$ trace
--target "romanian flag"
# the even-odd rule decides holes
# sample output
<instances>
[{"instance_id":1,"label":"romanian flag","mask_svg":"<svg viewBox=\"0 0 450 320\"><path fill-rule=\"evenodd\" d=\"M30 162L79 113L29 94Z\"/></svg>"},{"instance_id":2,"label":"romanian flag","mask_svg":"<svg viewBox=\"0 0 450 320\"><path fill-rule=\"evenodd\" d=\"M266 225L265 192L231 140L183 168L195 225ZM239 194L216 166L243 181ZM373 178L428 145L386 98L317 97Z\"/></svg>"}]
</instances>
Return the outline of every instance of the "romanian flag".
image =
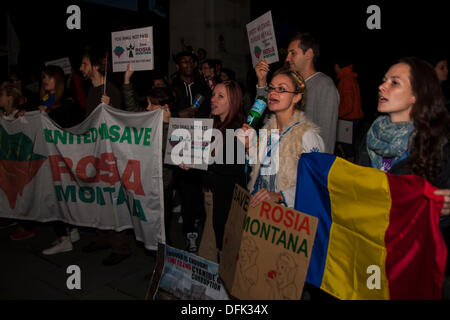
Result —
<instances>
[{"instance_id":1,"label":"romanian flag","mask_svg":"<svg viewBox=\"0 0 450 320\"><path fill-rule=\"evenodd\" d=\"M394 175L375 169L358 166L329 154L309 153L302 155L299 161L295 209L319 218L319 222L306 281L332 295L340 299L440 299L446 264L447 250L439 228L439 214L443 205L443 197L433 195L436 188L420 177L413 175Z\"/></svg>"}]
</instances>

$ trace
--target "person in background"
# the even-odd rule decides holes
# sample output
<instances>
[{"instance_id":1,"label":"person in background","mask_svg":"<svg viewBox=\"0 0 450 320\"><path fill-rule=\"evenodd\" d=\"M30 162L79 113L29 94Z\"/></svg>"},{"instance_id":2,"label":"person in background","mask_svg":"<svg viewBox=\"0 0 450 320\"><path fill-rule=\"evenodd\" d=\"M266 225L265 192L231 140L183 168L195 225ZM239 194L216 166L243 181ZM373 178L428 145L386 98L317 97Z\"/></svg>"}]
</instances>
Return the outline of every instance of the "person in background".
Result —
<instances>
[{"instance_id":1,"label":"person in background","mask_svg":"<svg viewBox=\"0 0 450 320\"><path fill-rule=\"evenodd\" d=\"M447 109L450 113L450 85L448 81L448 62L447 58L443 55L439 55L429 59L429 61L433 67L437 74L444 96Z\"/></svg>"},{"instance_id":2,"label":"person in background","mask_svg":"<svg viewBox=\"0 0 450 320\"><path fill-rule=\"evenodd\" d=\"M222 68L221 71L220 76L220 80L223 81L235 80L235 72L232 70L228 68Z\"/></svg>"},{"instance_id":3,"label":"person in background","mask_svg":"<svg viewBox=\"0 0 450 320\"><path fill-rule=\"evenodd\" d=\"M86 117L101 103L107 104L115 108L122 109L122 96L120 90L111 82L105 78L106 66L106 59L105 52L95 48L85 49L82 59L80 69L85 79L89 79L93 85L88 92L86 103ZM81 249L85 252L89 253L110 248L112 248L110 255L103 259L102 264L106 266L111 266L120 263L131 255L131 250L126 235L126 230L119 232L112 230L97 230L97 235L95 240ZM106 94L104 94L104 86L106 83Z\"/></svg>"},{"instance_id":4,"label":"person in background","mask_svg":"<svg viewBox=\"0 0 450 320\"><path fill-rule=\"evenodd\" d=\"M219 82L219 78L216 76L215 67L215 63L211 60L207 59L200 65L201 67L201 72L203 76L203 78L205 82L211 90L211 91L214 90L215 85Z\"/></svg>"},{"instance_id":5,"label":"person in background","mask_svg":"<svg viewBox=\"0 0 450 320\"><path fill-rule=\"evenodd\" d=\"M122 98L120 90L111 82L105 78L106 66L106 59L105 52L92 48L90 49L86 49L83 54L80 69L85 79L89 79L92 84L92 87L90 87L87 95L85 115L86 117L102 102L116 108L121 109L122 105ZM106 83L106 93L104 93L104 87Z\"/></svg>"},{"instance_id":6,"label":"person in background","mask_svg":"<svg viewBox=\"0 0 450 320\"><path fill-rule=\"evenodd\" d=\"M134 112L153 111L159 109L163 109L164 111L163 122L162 155L164 159L170 117L171 117L170 109L174 101L172 94L168 88L164 87L152 87L148 92L146 96L147 105L144 109L138 105L130 79L135 72L130 70L130 66L128 65L124 78L123 90L125 109L128 111ZM164 199L164 211L166 242L168 245L172 245L172 240L170 236L171 217L173 204L172 202L173 188L173 169L168 165L163 165L163 177ZM152 78L154 80L160 78Z\"/></svg>"},{"instance_id":7,"label":"person in background","mask_svg":"<svg viewBox=\"0 0 450 320\"><path fill-rule=\"evenodd\" d=\"M325 144L325 152L333 155L335 146L337 128L339 99L339 94L333 81L330 77L315 69L319 58L320 48L318 41L310 34L306 33L299 33L291 39L288 48L288 54L286 58L286 65L292 70L299 72L305 80L306 86L305 116L311 121L319 127L321 136ZM264 79L258 79L258 87L265 86ZM265 68L268 68L267 62Z\"/></svg>"},{"instance_id":8,"label":"person in background","mask_svg":"<svg viewBox=\"0 0 450 320\"><path fill-rule=\"evenodd\" d=\"M344 143L337 143L338 149L342 148L344 157L350 161L354 161L355 149L355 138L359 122L364 116L361 103L360 87L356 79L357 75L353 70L353 66L350 62L340 59L335 64L335 71L337 76L338 82L337 88L340 96L339 103L339 119L350 121L352 124L352 144Z\"/></svg>"},{"instance_id":9,"label":"person in background","mask_svg":"<svg viewBox=\"0 0 450 320\"><path fill-rule=\"evenodd\" d=\"M59 66L47 65L42 72L42 81L40 93L42 103L39 107L40 112L46 112L50 118L62 128L68 128L77 125L79 107L75 103L74 99L67 94L66 89L66 83L63 70ZM63 252L73 251L73 243L79 240L80 236L77 228L72 227L62 222L57 221L52 223L58 239L49 247L41 252L45 255L51 255Z\"/></svg>"}]
</instances>

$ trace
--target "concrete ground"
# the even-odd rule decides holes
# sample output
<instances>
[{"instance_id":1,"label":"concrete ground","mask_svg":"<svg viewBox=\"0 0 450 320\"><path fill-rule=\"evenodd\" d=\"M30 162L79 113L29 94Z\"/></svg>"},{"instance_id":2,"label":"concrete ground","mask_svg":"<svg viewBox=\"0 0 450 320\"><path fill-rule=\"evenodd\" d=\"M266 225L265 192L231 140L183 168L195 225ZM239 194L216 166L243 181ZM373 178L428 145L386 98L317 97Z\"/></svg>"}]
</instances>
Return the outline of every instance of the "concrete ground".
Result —
<instances>
[{"instance_id":1,"label":"concrete ground","mask_svg":"<svg viewBox=\"0 0 450 320\"><path fill-rule=\"evenodd\" d=\"M81 239L74 244L74 251L48 256L42 255L41 251L46 248L56 237L52 227L48 224L36 223L37 235L29 240L11 241L8 235L15 230L16 226L0 230L0 300L141 300L145 299L151 274L155 265L156 253L146 250L140 242L135 241L133 231L129 230L127 234L132 250L132 256L115 266L103 266L101 262L109 253L110 249L92 253L85 253L80 249L95 239L95 230L88 228L79 228ZM81 289L68 290L66 282L71 275L67 273L67 268L72 265L80 266L81 273ZM171 235L175 248L183 248L185 244L181 234L181 226L178 222L178 214L173 214ZM445 279L444 300L450 300L450 277L448 274Z\"/></svg>"}]
</instances>

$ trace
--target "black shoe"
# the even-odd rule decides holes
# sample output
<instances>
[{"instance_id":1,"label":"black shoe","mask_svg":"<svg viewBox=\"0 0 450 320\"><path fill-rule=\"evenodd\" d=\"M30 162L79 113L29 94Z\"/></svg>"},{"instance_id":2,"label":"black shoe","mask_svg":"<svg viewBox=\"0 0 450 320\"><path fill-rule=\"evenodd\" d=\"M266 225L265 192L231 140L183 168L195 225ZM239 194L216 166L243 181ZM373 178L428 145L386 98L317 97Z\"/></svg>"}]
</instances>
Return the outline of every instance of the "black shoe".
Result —
<instances>
[{"instance_id":1,"label":"black shoe","mask_svg":"<svg viewBox=\"0 0 450 320\"><path fill-rule=\"evenodd\" d=\"M87 253L91 253L96 251L108 249L112 246L108 245L99 245L95 242L91 242L86 246L82 248L82 251Z\"/></svg>"},{"instance_id":2,"label":"black shoe","mask_svg":"<svg viewBox=\"0 0 450 320\"><path fill-rule=\"evenodd\" d=\"M131 254L123 254L111 253L109 256L102 261L102 264L106 266L110 266L118 264L127 258L131 256Z\"/></svg>"}]
</instances>

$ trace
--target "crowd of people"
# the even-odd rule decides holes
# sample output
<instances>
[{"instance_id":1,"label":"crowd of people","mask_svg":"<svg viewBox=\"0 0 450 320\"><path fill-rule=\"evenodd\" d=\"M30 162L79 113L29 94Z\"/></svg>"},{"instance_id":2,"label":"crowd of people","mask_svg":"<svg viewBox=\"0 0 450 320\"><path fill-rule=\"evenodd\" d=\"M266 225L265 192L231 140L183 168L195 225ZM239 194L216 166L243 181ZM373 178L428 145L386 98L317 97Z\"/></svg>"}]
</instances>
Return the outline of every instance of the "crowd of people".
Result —
<instances>
[{"instance_id":1,"label":"crowd of people","mask_svg":"<svg viewBox=\"0 0 450 320\"><path fill-rule=\"evenodd\" d=\"M289 207L294 207L297 173L297 163L302 153L319 152L343 154L348 160L395 174L415 174L425 178L439 188L436 193L444 196L445 201L441 214L440 227L447 244L450 244L450 186L449 95L443 88L448 76L447 59L442 57L427 61L412 57L395 60L380 83L377 110L380 114L359 144L353 138L353 143L336 148L338 119L351 121L354 131L364 116L357 77L350 62L343 59L335 63L336 80L315 68L320 55L319 43L311 34L299 33L290 40L284 65L275 71L263 58L254 68L256 95L265 97L268 106L256 129L278 130L280 137L277 143L279 162L279 171L268 174L263 170L266 164L261 161L249 167L244 164L211 164L206 171L190 169L183 165L175 166L163 165L166 241L170 246L170 227L175 198L179 198L186 250L197 253L201 236L201 225L205 218L204 191L211 191L213 195L213 225L219 261L228 213L235 184L246 187L253 195L250 205L257 206L261 201L271 200ZM58 66L43 67L38 98L23 88L18 74L10 74L8 79L0 84L0 106L5 117L17 117L32 109L46 112L53 121L63 128L71 127L81 122L102 102L114 107L132 112L164 109L164 142L167 138L169 117L190 118L212 118L214 128L224 133L226 129L254 129L246 123L249 106L245 98L254 88L246 88L236 80L236 75L230 68L222 67L220 60L208 58L206 50L186 48L173 57L177 72L171 75L156 73L148 82L145 96L139 96L134 89L132 72L129 67L123 77L123 83L116 83L105 77L106 63L104 52L89 47L82 56L80 68L67 77ZM114 265L129 257L131 252L124 232L98 230L96 241L82 249L88 253L112 247L112 253L102 262L106 265ZM53 226L58 239L41 253L49 255L73 250L73 243L79 239L78 228L56 221ZM32 222L19 222L19 227L10 235L13 240L27 239L35 235ZM252 147L251 138L242 140L236 139L235 144L243 143L248 153ZM275 147L269 140L264 154L270 158ZM192 107L197 95L203 96L200 107ZM5 226L18 222L3 219L1 223Z\"/></svg>"}]
</instances>

